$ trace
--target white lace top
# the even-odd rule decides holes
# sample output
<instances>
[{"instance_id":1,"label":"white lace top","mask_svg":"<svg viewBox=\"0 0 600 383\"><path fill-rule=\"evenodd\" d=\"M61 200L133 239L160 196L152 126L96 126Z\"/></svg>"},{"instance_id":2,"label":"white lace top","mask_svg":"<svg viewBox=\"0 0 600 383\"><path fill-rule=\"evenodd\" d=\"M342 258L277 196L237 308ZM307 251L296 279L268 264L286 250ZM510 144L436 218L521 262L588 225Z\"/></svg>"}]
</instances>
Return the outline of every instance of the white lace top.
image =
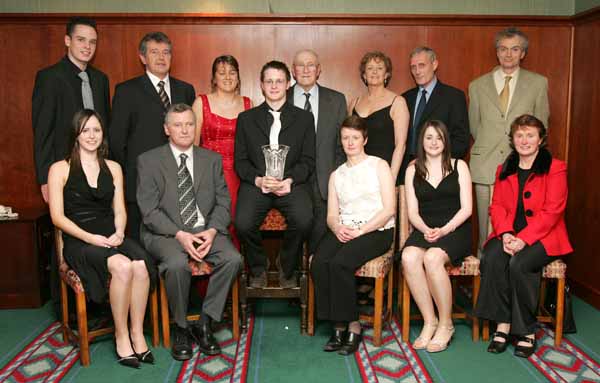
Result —
<instances>
[{"instance_id":1,"label":"white lace top","mask_svg":"<svg viewBox=\"0 0 600 383\"><path fill-rule=\"evenodd\" d=\"M335 185L339 207L339 218L341 224L353 227L358 228L367 222L383 208L379 182L377 175L377 163L383 159L373 156L369 156L359 164L349 167L346 162L335 170ZM392 217L385 225L377 230L388 229L394 227L394 218Z\"/></svg>"}]
</instances>

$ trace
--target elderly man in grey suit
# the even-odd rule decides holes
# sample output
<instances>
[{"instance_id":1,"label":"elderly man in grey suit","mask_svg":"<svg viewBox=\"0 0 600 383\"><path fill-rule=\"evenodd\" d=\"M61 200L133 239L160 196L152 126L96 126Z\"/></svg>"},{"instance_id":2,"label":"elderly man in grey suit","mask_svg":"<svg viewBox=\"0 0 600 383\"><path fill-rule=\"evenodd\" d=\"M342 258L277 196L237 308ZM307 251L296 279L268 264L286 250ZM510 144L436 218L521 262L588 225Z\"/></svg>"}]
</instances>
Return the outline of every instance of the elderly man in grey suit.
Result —
<instances>
[{"instance_id":1,"label":"elderly man in grey suit","mask_svg":"<svg viewBox=\"0 0 600 383\"><path fill-rule=\"evenodd\" d=\"M191 107L185 104L174 104L169 107L165 119L164 130L169 139L168 143L144 153L138 157L138 176L137 199L142 216L141 238L146 248L159 263L159 272L164 273L169 305L176 324L171 355L177 360L188 360L192 354L191 339L195 340L201 351L211 356L221 352L211 330L211 320L221 320L229 289L239 271L242 261L239 253L230 241L227 230L230 220L230 198L222 171L222 160L218 154L193 145L196 119ZM191 271L188 265L189 258L210 264L213 270L204 302L200 322L189 326L186 319L191 278Z\"/></svg>"},{"instance_id":2,"label":"elderly man in grey suit","mask_svg":"<svg viewBox=\"0 0 600 383\"><path fill-rule=\"evenodd\" d=\"M345 159L339 136L340 126L347 114L346 98L343 94L334 90L324 87L317 83L321 70L318 54L308 49L302 49L295 54L292 65L292 71L296 84L288 90L287 98L288 102L313 114L315 123L316 139L316 171L311 178L310 185L312 193L314 220L308 243L310 253L314 253L319 242L327 230L326 218L327 212L327 197L329 176Z\"/></svg>"},{"instance_id":3,"label":"elderly man in grey suit","mask_svg":"<svg viewBox=\"0 0 600 383\"><path fill-rule=\"evenodd\" d=\"M509 28L496 33L495 46L499 65L490 72L472 81L469 86L469 119L471 134L475 140L471 150L470 166L472 179L475 186L479 228L479 257L486 237L488 229L488 208L492 194L496 168L503 162L511 151L509 144L510 125L519 115L532 114L548 126L549 109L547 92L548 86L546 77L520 68L521 60L525 57L528 47L528 37L516 28Z\"/></svg>"}]
</instances>

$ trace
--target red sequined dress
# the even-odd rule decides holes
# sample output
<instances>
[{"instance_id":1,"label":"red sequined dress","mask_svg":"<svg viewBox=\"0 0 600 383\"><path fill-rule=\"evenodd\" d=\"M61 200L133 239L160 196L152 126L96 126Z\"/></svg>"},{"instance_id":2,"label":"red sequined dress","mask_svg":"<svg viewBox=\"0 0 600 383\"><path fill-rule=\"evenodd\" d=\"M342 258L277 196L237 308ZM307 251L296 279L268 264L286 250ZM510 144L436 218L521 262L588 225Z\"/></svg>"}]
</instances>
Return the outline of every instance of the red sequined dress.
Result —
<instances>
[{"instance_id":1,"label":"red sequined dress","mask_svg":"<svg viewBox=\"0 0 600 383\"><path fill-rule=\"evenodd\" d=\"M224 177L230 193L232 202L231 209L232 222L235 216L237 197L240 181L234 169L234 144L237 118L231 119L212 113L207 95L200 95L202 102L203 123L201 130L201 147L217 152L222 155ZM240 245L232 223L229 229L234 245L239 249ZM247 97L243 97L244 110L251 108L251 100Z\"/></svg>"}]
</instances>

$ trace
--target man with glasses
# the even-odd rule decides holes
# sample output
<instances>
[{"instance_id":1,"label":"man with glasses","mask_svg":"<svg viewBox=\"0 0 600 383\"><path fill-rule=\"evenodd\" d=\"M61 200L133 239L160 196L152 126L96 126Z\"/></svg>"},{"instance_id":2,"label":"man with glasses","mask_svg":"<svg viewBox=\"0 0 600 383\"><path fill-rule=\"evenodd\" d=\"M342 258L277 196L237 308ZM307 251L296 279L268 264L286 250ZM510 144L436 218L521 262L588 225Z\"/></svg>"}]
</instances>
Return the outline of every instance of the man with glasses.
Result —
<instances>
[{"instance_id":1,"label":"man with glasses","mask_svg":"<svg viewBox=\"0 0 600 383\"><path fill-rule=\"evenodd\" d=\"M488 208L493 190L496 168L504 161L511 151L509 140L510 124L519 116L526 114L533 115L542 121L544 126L548 126L549 108L547 92L547 78L519 67L527 52L528 46L528 37L517 28L509 28L496 33L495 46L499 65L490 72L472 81L469 86L469 116L470 130L474 140L471 150L470 165L472 179L475 189L478 215L479 237L479 258L488 233Z\"/></svg>"},{"instance_id":2,"label":"man with glasses","mask_svg":"<svg viewBox=\"0 0 600 383\"><path fill-rule=\"evenodd\" d=\"M340 126L347 114L347 107L346 100L343 94L317 83L321 72L321 67L318 56L313 50L305 49L297 52L294 57L292 65L292 74L297 83L287 91L287 102L312 113L315 121L316 147L316 167L309 183L313 204L314 220L308 242L309 252L314 253L321 239L327 230L326 218L327 214L327 207L328 185L330 174L345 161L345 157L339 136Z\"/></svg>"},{"instance_id":3,"label":"man with glasses","mask_svg":"<svg viewBox=\"0 0 600 383\"><path fill-rule=\"evenodd\" d=\"M278 261L280 286L286 288L297 287L296 271L303 242L310 233L313 215L309 181L315 166L315 132L313 114L286 102L287 92L290 85L291 75L286 65L279 61L270 61L263 66L260 77L262 90L265 100L261 105L243 112L238 116L235 141L234 167L241 181L238 197L235 225L238 234L245 247L245 256L251 273L250 280L250 287L265 287L267 283L267 259L263 249L259 228L270 208L277 208L286 218L287 228ZM266 176L265 158L261 147L265 145L289 145L282 179Z\"/></svg>"},{"instance_id":4,"label":"man with glasses","mask_svg":"<svg viewBox=\"0 0 600 383\"><path fill-rule=\"evenodd\" d=\"M109 130L109 140L111 152L114 158L123 167L125 178L125 187L128 217L128 227L130 236L138 240L140 236L139 232L141 219L136 200L136 183L137 175L136 162L138 155L166 143L168 140L163 127L166 111L171 104L184 103L191 106L195 98L195 92L192 85L169 76L172 53L172 44L169 38L163 32L151 32L144 36L139 45L139 56L146 69L146 73L117 85L112 103L113 108L112 119Z\"/></svg>"}]
</instances>

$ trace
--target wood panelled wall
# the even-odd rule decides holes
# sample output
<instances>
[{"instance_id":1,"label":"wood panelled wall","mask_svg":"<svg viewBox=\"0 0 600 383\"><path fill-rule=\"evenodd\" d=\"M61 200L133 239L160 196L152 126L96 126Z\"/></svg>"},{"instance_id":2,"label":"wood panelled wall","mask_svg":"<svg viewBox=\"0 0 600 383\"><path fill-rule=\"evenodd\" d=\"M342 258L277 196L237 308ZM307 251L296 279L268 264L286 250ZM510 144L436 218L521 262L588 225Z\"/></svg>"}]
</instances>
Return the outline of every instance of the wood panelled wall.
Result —
<instances>
[{"instance_id":1,"label":"wood panelled wall","mask_svg":"<svg viewBox=\"0 0 600 383\"><path fill-rule=\"evenodd\" d=\"M600 225L600 168L598 164L600 148L600 8L575 24L572 90L572 114L569 141L569 161L568 166L569 188L569 197L567 211L567 226L570 238L575 248L575 253L568 261L568 274L574 285L575 293L600 309L600 259L598 247L598 236Z\"/></svg>"},{"instance_id":2,"label":"wood panelled wall","mask_svg":"<svg viewBox=\"0 0 600 383\"><path fill-rule=\"evenodd\" d=\"M413 86L408 66L408 54L417 45L428 45L437 51L440 64L437 76L444 82L466 91L471 80L491 70L496 64L493 42L495 31L515 24L530 36L530 50L522 66L548 76L551 113L550 124L550 148L556 157L569 160L569 178L570 196L567 214L570 233L577 253L569 259L569 277L591 297L600 297L600 279L595 275L600 269L600 258L593 256L598 221L600 168L592 166L600 139L599 122L600 88L600 24L595 10L580 25L577 18L557 17L381 16L275 16L131 15L96 15L100 38L94 64L109 75L112 95L116 84L143 72L137 53L138 42L146 32L160 30L168 34L174 43L172 75L193 84L199 94L209 91L210 65L217 55L228 53L237 57L241 66L242 94L250 96L256 104L262 101L258 79L261 66L268 60L277 59L290 63L295 51L308 46L319 53L323 71L319 82L344 93L349 100L365 90L357 72L360 58L367 51L382 50L393 59L393 76L389 89L401 93ZM36 71L59 60L64 53L63 42L65 15L0 15L0 84L0 144L0 203L20 208L44 206L34 176L31 117L31 94Z\"/></svg>"}]
</instances>

